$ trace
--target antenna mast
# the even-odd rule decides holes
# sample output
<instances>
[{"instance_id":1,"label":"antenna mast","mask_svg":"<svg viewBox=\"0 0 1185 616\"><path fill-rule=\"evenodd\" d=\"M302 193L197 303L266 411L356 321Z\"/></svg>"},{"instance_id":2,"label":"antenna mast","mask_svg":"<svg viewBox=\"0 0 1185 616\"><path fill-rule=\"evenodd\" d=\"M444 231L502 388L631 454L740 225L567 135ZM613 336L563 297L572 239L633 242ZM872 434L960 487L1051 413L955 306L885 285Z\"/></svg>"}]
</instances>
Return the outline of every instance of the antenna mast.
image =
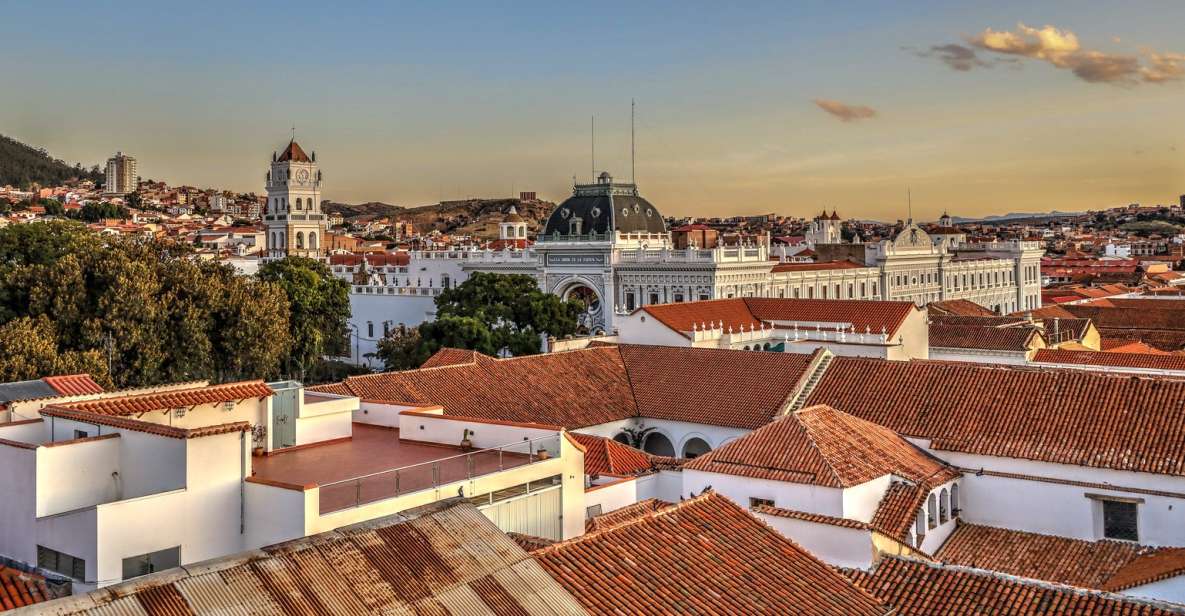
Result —
<instances>
[{"instance_id":1,"label":"antenna mast","mask_svg":"<svg viewBox=\"0 0 1185 616\"><path fill-rule=\"evenodd\" d=\"M636 185L636 160L635 137L635 110L636 104L634 99L631 99L631 183Z\"/></svg>"},{"instance_id":2,"label":"antenna mast","mask_svg":"<svg viewBox=\"0 0 1185 616\"><path fill-rule=\"evenodd\" d=\"M912 222L912 207L911 190L909 186L907 186L907 197L908 219Z\"/></svg>"}]
</instances>

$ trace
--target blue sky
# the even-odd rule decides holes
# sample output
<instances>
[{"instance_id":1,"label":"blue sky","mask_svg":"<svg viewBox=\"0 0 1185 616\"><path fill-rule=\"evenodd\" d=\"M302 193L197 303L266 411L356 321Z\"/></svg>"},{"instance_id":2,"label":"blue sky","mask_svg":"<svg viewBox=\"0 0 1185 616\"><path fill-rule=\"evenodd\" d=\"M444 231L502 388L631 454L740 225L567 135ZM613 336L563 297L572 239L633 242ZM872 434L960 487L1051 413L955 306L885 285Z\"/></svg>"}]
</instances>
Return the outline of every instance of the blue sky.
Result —
<instances>
[{"instance_id":1,"label":"blue sky","mask_svg":"<svg viewBox=\"0 0 1185 616\"><path fill-rule=\"evenodd\" d=\"M1185 4L879 2L748 3L737 9L714 3L606 3L558 6L554 3L374 5L309 3L19 3L0 5L0 73L8 86L0 101L0 132L44 147L70 161L98 162L117 149L137 155L143 176L238 190L260 190L270 153L284 144L294 123L302 146L317 150L326 177L325 198L413 205L466 196L496 196L527 189L561 200L573 179L589 174L589 117L597 116L598 167L625 178L629 167L629 100L638 99L638 182L664 213L702 215L773 211L801 216L826 205L851 215L891 218L911 186L919 218L946 210L966 215L1022 210L1084 209L1134 201L1166 202L1185 191L1184 91L1176 73L1154 83L1130 72L1112 81L1089 81L1074 72L1092 53L1133 59L1146 69L1153 55L1184 53ZM1082 48L1067 55L1008 50L982 36L986 29L1023 35L1020 25L1072 33ZM956 44L976 54L972 70L954 70L931 51L931 46ZM815 101L871 110L871 117L842 121Z\"/></svg>"}]
</instances>

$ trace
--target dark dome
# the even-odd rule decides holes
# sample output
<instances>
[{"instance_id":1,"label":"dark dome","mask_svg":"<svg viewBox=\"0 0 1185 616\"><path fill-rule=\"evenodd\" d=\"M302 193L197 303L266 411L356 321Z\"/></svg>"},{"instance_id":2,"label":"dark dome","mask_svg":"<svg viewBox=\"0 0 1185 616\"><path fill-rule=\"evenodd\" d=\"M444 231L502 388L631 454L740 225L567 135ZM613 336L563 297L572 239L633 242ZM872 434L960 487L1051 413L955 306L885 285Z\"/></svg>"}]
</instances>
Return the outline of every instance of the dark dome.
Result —
<instances>
[{"instance_id":1,"label":"dark dome","mask_svg":"<svg viewBox=\"0 0 1185 616\"><path fill-rule=\"evenodd\" d=\"M605 234L614 231L625 233L666 233L667 229L662 216L650 202L638 195L635 187L630 184L613 184L611 177L603 173L597 184L576 186L573 196L561 203L552 213L544 226L543 235L585 235L590 233Z\"/></svg>"}]
</instances>

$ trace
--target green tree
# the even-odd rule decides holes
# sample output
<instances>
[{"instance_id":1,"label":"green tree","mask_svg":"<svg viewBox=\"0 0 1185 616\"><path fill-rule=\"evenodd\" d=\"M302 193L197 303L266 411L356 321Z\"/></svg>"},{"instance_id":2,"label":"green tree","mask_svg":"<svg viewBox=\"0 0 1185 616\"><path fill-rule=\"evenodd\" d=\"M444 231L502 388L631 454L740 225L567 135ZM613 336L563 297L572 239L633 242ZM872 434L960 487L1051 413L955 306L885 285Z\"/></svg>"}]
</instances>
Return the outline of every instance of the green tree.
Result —
<instances>
[{"instance_id":1,"label":"green tree","mask_svg":"<svg viewBox=\"0 0 1185 616\"><path fill-rule=\"evenodd\" d=\"M290 312L289 316L292 344L285 372L301 379L327 356L341 356L348 353L348 332L346 324L351 313L349 302L349 284L333 276L327 265L319 261L302 257L288 257L270 262L261 267L258 276L260 280L276 285L287 295Z\"/></svg>"},{"instance_id":2,"label":"green tree","mask_svg":"<svg viewBox=\"0 0 1185 616\"><path fill-rule=\"evenodd\" d=\"M436 299L437 319L423 324L411 332L399 332L380 341L376 356L383 360L388 371L417 367L440 348L449 347L472 349L490 355L505 353L516 356L539 353L543 336L562 337L575 334L579 327L579 317L585 308L580 301L566 301L540 290L534 277L526 275L476 273L460 285L444 292Z\"/></svg>"},{"instance_id":3,"label":"green tree","mask_svg":"<svg viewBox=\"0 0 1185 616\"><path fill-rule=\"evenodd\" d=\"M140 386L180 380L207 379L271 378L279 375L291 341L288 330L289 308L286 295L279 287L255 279L236 276L230 266L194 259L191 250L175 242L105 237L94 234L76 222L58 221L0 228L0 323L12 323L28 318L49 321L50 327L41 329L59 354L92 353L110 363L111 381L117 386ZM34 349L23 350L31 357Z\"/></svg>"},{"instance_id":4,"label":"green tree","mask_svg":"<svg viewBox=\"0 0 1185 616\"><path fill-rule=\"evenodd\" d=\"M36 319L23 317L0 325L0 382L35 379L48 375L88 373L100 384L106 386L111 385L105 361L97 351L71 352L60 353L54 338L53 327L48 318L43 317Z\"/></svg>"}]
</instances>

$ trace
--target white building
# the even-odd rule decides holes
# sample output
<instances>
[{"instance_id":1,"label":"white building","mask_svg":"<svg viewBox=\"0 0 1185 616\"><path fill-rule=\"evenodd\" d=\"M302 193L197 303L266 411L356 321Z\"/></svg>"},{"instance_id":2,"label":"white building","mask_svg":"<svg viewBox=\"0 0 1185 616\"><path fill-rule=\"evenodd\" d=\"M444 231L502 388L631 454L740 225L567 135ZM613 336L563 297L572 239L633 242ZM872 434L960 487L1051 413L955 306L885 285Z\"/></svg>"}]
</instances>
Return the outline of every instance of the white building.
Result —
<instances>
[{"instance_id":1,"label":"white building","mask_svg":"<svg viewBox=\"0 0 1185 616\"><path fill-rule=\"evenodd\" d=\"M559 540L583 531L583 455L579 446L559 429L517 427L441 415L441 408L360 408L357 397L303 388L299 383L252 381L211 386L201 382L124 392L89 393L21 402L12 412L27 419L0 424L0 462L6 470L0 484L6 496L0 504L0 557L72 579L76 593L166 568L198 562L385 516L457 495L466 496L503 529Z\"/></svg>"},{"instance_id":2,"label":"white building","mask_svg":"<svg viewBox=\"0 0 1185 616\"><path fill-rule=\"evenodd\" d=\"M361 332L383 323L414 326L432 317L433 304L426 300L463 281L474 271L533 275L545 292L581 299L588 308L583 322L591 333L617 330L621 316L647 305L746 297L901 300L922 304L945 299L967 299L1001 313L1040 306L1040 245L1030 242L963 243L952 249L911 222L897 238L876 243L837 246L858 263L847 258L821 263L782 263L772 259L768 239L754 244L675 249L660 212L630 184L617 183L605 172L593 184L575 185L573 196L556 207L533 247L514 245L502 250L456 249L405 253L407 263L376 270L362 262L334 267L335 274L352 281L353 330ZM816 239L839 239L839 217L835 214L812 222ZM359 335L357 363L376 348L377 336ZM505 235L511 222L510 216L501 231ZM400 274L376 278L368 274Z\"/></svg>"},{"instance_id":3,"label":"white building","mask_svg":"<svg viewBox=\"0 0 1185 616\"><path fill-rule=\"evenodd\" d=\"M106 181L104 187L104 194L113 196L118 195L124 195L137 191L139 179L137 172L137 163L136 158L117 152L114 156L108 159L106 165Z\"/></svg>"}]
</instances>

